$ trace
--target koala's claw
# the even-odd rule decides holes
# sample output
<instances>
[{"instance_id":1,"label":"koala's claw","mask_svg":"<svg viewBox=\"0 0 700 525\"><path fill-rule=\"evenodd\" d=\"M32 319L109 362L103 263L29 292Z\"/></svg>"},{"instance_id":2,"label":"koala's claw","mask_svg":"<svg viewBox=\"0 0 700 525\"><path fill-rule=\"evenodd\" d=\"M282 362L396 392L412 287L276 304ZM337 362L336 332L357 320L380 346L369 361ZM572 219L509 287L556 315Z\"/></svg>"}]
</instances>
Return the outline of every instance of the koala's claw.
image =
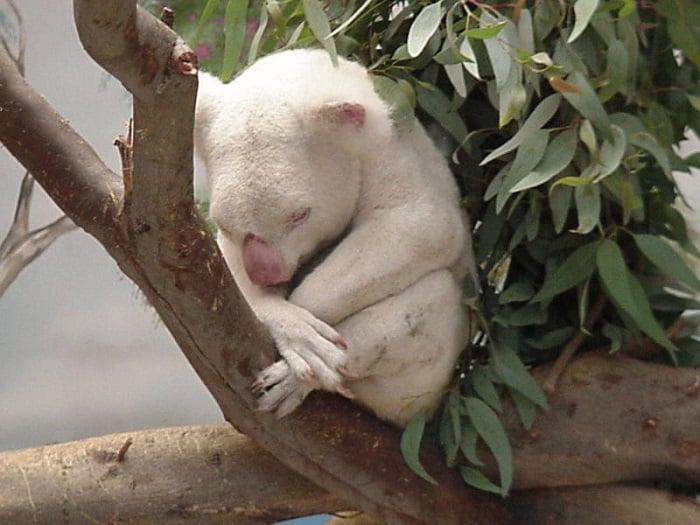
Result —
<instances>
[{"instance_id":1,"label":"koala's claw","mask_svg":"<svg viewBox=\"0 0 700 525\"><path fill-rule=\"evenodd\" d=\"M274 411L276 416L280 418L285 416L297 408L314 388L308 385L295 375L285 361L279 361L260 372L256 380L253 384L253 391L258 394L257 409L261 411Z\"/></svg>"}]
</instances>

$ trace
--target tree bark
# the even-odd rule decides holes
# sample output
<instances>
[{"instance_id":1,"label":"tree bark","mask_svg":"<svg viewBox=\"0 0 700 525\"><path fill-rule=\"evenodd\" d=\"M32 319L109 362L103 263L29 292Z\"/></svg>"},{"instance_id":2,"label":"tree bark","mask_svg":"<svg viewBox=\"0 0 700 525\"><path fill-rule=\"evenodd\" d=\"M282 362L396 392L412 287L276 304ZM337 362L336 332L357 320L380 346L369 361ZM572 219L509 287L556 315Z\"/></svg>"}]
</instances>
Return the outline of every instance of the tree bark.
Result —
<instances>
[{"instance_id":1,"label":"tree bark","mask_svg":"<svg viewBox=\"0 0 700 525\"><path fill-rule=\"evenodd\" d=\"M223 422L215 425L173 428L118 434L0 454L0 523L18 525L38 523L42 525L112 523L147 524L217 524L258 525L345 508L346 504L285 467L271 455ZM129 439L132 443L124 452L120 461L119 454Z\"/></svg>"},{"instance_id":2,"label":"tree bark","mask_svg":"<svg viewBox=\"0 0 700 525\"><path fill-rule=\"evenodd\" d=\"M254 525L271 524L281 520L321 513L339 513L329 523L333 525L380 525L384 523L356 511L342 512L348 505L285 467L274 457L225 423L124 433L0 454L0 523L19 525L37 523L48 525L70 523L75 525L99 523L217 525L221 524ZM503 504L511 515L503 524L611 525L642 524L686 525L700 522L700 505L688 498L649 488L618 485L514 492Z\"/></svg>"}]
</instances>

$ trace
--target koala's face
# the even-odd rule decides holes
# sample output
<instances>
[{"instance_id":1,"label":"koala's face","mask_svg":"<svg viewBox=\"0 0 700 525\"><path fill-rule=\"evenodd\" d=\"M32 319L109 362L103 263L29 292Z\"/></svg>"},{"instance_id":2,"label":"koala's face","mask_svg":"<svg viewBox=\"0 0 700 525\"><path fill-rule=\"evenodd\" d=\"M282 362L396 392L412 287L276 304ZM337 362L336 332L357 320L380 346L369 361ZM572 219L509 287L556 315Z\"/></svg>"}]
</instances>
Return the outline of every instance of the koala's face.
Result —
<instances>
[{"instance_id":1,"label":"koala's face","mask_svg":"<svg viewBox=\"0 0 700 525\"><path fill-rule=\"evenodd\" d=\"M255 127L246 126L243 132L234 134L227 142L228 146L217 159L210 159L208 169L214 172L211 211L212 217L227 239L240 246L246 272L253 283L262 286L272 286L289 281L301 263L316 252L321 245L339 236L351 221L359 193L359 162L346 151L333 147L333 142L326 137L305 133L298 128L290 132L289 125L268 123L268 129L257 121Z\"/></svg>"}]
</instances>

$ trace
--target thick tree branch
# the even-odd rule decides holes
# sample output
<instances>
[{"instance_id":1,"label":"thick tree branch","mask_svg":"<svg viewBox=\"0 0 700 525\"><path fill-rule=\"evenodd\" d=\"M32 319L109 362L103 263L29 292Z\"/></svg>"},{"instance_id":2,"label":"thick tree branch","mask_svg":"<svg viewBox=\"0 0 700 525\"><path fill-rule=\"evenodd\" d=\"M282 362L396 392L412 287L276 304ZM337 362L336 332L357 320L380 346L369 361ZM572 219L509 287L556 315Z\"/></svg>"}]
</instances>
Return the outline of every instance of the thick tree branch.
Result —
<instances>
[{"instance_id":1,"label":"thick tree branch","mask_svg":"<svg viewBox=\"0 0 700 525\"><path fill-rule=\"evenodd\" d=\"M19 525L34 523L44 524L149 523L266 525L284 519L343 509L347 505L285 467L269 454L226 424L173 428L119 434L0 454L0 523ZM129 439L133 442L120 462L118 452Z\"/></svg>"},{"instance_id":2,"label":"thick tree branch","mask_svg":"<svg viewBox=\"0 0 700 525\"><path fill-rule=\"evenodd\" d=\"M35 524L149 523L266 525L280 520L319 513L334 513L345 508L346 504L286 468L271 455L225 424L206 425L125 433L0 454L0 523ZM506 523L529 524L617 525L621 523L663 523L667 525L683 525L700 522L700 507L690 499L647 488L615 485L569 489L546 489L513 493L503 504L513 514ZM344 512L345 520L339 517L331 520L331 525L378 525L382 523L355 512Z\"/></svg>"},{"instance_id":3,"label":"thick tree branch","mask_svg":"<svg viewBox=\"0 0 700 525\"><path fill-rule=\"evenodd\" d=\"M515 488L526 488L607 483L623 481L672 479L700 484L700 371L696 369L680 369L640 361L622 356L610 357L602 353L584 355L571 363L565 370L555 393L549 397L550 411L538 413L531 431L523 429L512 404L507 405L502 418L514 447ZM544 366L534 370L535 377L546 377L549 366Z\"/></svg>"}]
</instances>

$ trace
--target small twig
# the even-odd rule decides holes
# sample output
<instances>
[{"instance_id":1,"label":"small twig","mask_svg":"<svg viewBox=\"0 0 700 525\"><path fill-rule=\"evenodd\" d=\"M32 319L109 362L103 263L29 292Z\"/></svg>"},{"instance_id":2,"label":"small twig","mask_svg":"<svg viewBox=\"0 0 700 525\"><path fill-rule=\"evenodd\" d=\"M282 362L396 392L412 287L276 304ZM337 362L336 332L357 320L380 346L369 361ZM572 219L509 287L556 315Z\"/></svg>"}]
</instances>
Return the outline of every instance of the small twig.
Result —
<instances>
[{"instance_id":1,"label":"small twig","mask_svg":"<svg viewBox=\"0 0 700 525\"><path fill-rule=\"evenodd\" d=\"M130 118L128 122L126 135L120 135L115 139L114 144L118 149L121 161L124 187L126 196L130 195L132 187L133 175L133 118Z\"/></svg>"},{"instance_id":2,"label":"small twig","mask_svg":"<svg viewBox=\"0 0 700 525\"><path fill-rule=\"evenodd\" d=\"M169 27L173 28L175 18L175 14L173 10L167 7L163 7L160 16L160 20Z\"/></svg>"},{"instance_id":3,"label":"small twig","mask_svg":"<svg viewBox=\"0 0 700 525\"><path fill-rule=\"evenodd\" d=\"M0 41L7 52L19 70L21 75L24 76L25 55L26 49L26 31L25 29L22 15L14 0L5 0L5 1L12 11L17 21L18 35L18 49L16 54L12 53L7 42L3 37Z\"/></svg>"},{"instance_id":4,"label":"small twig","mask_svg":"<svg viewBox=\"0 0 700 525\"><path fill-rule=\"evenodd\" d=\"M117 454L117 458L116 459L117 463L122 463L125 459L126 453L133 443L133 439L130 437L126 439L126 440L119 450Z\"/></svg>"},{"instance_id":5,"label":"small twig","mask_svg":"<svg viewBox=\"0 0 700 525\"><path fill-rule=\"evenodd\" d=\"M559 378L583 342L586 336L586 332L591 330L601 316L604 307L606 303L606 299L605 295L601 293L596 300L588 315L587 321L584 324L584 329L580 329L564 348L552 367L543 384L544 391L551 394L556 390L556 385Z\"/></svg>"},{"instance_id":6,"label":"small twig","mask_svg":"<svg viewBox=\"0 0 700 525\"><path fill-rule=\"evenodd\" d=\"M633 340L625 342L620 347L619 352L631 357L642 360L650 360L665 352L665 349L650 339L644 339L642 340ZM665 332L666 336L671 340L677 339L680 333L691 324L685 319L679 317Z\"/></svg>"}]
</instances>

